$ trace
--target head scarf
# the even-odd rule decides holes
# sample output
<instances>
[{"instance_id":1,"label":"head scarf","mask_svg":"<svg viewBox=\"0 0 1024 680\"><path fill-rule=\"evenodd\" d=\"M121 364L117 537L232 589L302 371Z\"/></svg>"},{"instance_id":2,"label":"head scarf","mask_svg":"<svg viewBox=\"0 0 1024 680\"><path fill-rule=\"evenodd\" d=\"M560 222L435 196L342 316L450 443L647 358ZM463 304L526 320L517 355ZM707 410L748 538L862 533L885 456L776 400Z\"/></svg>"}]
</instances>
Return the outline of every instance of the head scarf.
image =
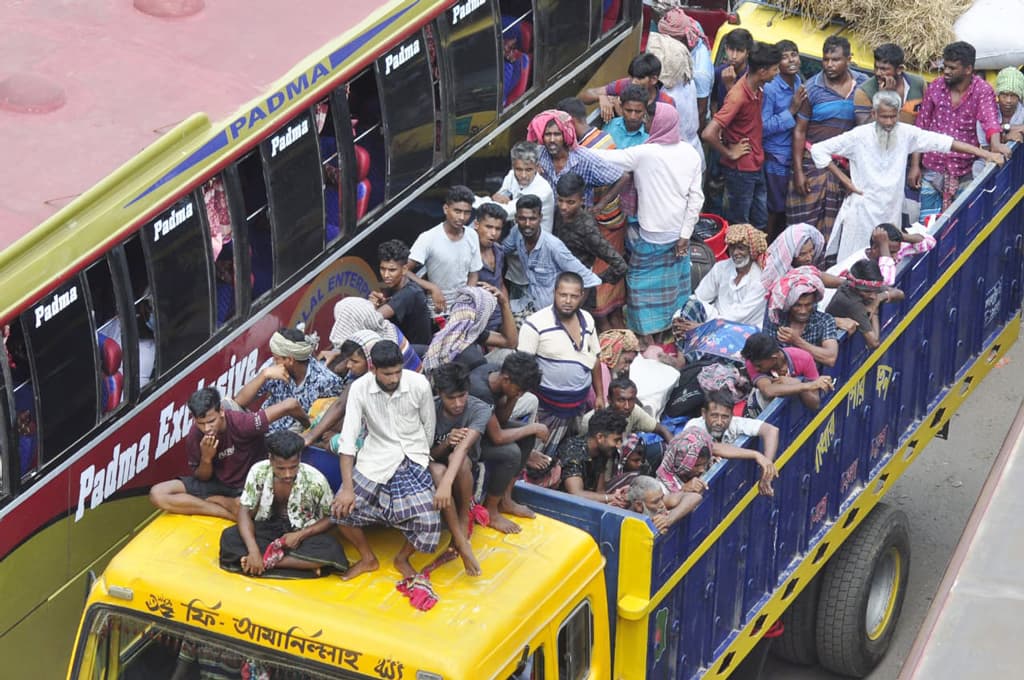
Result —
<instances>
[{"instance_id":1,"label":"head scarf","mask_svg":"<svg viewBox=\"0 0 1024 680\"><path fill-rule=\"evenodd\" d=\"M736 223L728 226L726 231L725 240L726 245L744 244L750 249L751 259L761 265L764 261L764 254L768 248L765 233L750 224Z\"/></svg>"},{"instance_id":2,"label":"head scarf","mask_svg":"<svg viewBox=\"0 0 1024 680\"><path fill-rule=\"evenodd\" d=\"M423 370L428 373L439 366L455 359L483 334L497 304L495 296L482 288L478 287L463 286L458 289L450 307L447 321L443 329L435 335L428 348L423 360Z\"/></svg>"},{"instance_id":3,"label":"head scarf","mask_svg":"<svg viewBox=\"0 0 1024 680\"><path fill-rule=\"evenodd\" d=\"M685 429L677 435L666 445L663 459L657 471L657 478L665 483L670 493L681 492L684 483L694 476L694 469L702 453L706 448L709 456L712 449L713 441L711 436L704 428L693 427Z\"/></svg>"},{"instance_id":4,"label":"head scarf","mask_svg":"<svg viewBox=\"0 0 1024 680\"><path fill-rule=\"evenodd\" d=\"M995 91L997 95L1003 92L1007 92L1017 95L1020 100L1024 103L1024 73L1014 67L1008 67L1001 70L997 75Z\"/></svg>"},{"instance_id":5,"label":"head scarf","mask_svg":"<svg viewBox=\"0 0 1024 680\"><path fill-rule=\"evenodd\" d=\"M821 301L824 295L824 288L817 269L809 266L792 269L783 276L770 291L768 305L768 314L773 323L781 324L784 317L801 296L811 293L815 295L815 302Z\"/></svg>"},{"instance_id":6,"label":"head scarf","mask_svg":"<svg viewBox=\"0 0 1024 680\"><path fill-rule=\"evenodd\" d=\"M767 249L762 274L762 283L766 291L771 291L777 281L793 267L793 261L808 240L812 241L814 251L813 260L816 264L824 252L825 244L823 235L816 227L805 223L798 223L789 227L780 234Z\"/></svg>"},{"instance_id":7,"label":"head scarf","mask_svg":"<svg viewBox=\"0 0 1024 680\"><path fill-rule=\"evenodd\" d=\"M305 335L302 341L291 341L277 330L271 337L269 341L269 347L272 354L280 357L291 358L298 361L308 361L316 350L319 340L318 336L315 333L311 335Z\"/></svg>"},{"instance_id":8,"label":"head scarf","mask_svg":"<svg viewBox=\"0 0 1024 680\"><path fill-rule=\"evenodd\" d=\"M666 88L673 88L680 84L685 85L693 79L693 66L690 54L681 42L670 37L657 33L650 33L647 45L647 51L658 57L662 65L660 79Z\"/></svg>"},{"instance_id":9,"label":"head scarf","mask_svg":"<svg viewBox=\"0 0 1024 680\"><path fill-rule=\"evenodd\" d=\"M682 319L686 321L690 321L702 324L707 321L707 311L703 304L695 295L691 295L680 309L674 316ZM704 356L702 352L690 350L687 350L687 337L675 339L676 348L682 353L687 364L692 364L701 360Z\"/></svg>"},{"instance_id":10,"label":"head scarf","mask_svg":"<svg viewBox=\"0 0 1024 680\"><path fill-rule=\"evenodd\" d=\"M528 125L527 136L528 141L544 144L544 133L550 122L555 122L562 133L567 148L572 149L576 147L577 143L575 127L569 114L555 109L550 109L537 114Z\"/></svg>"},{"instance_id":11,"label":"head scarf","mask_svg":"<svg viewBox=\"0 0 1024 680\"><path fill-rule=\"evenodd\" d=\"M649 136L646 143L667 145L679 143L681 139L679 131L679 113L673 105L660 102L657 102L655 112L650 125Z\"/></svg>"},{"instance_id":12,"label":"head scarf","mask_svg":"<svg viewBox=\"0 0 1024 680\"><path fill-rule=\"evenodd\" d=\"M857 290L863 292L882 292L887 286L883 279L879 281L858 278L848 271L842 272L842 277L846 279L848 285Z\"/></svg>"},{"instance_id":13,"label":"head scarf","mask_svg":"<svg viewBox=\"0 0 1024 680\"><path fill-rule=\"evenodd\" d=\"M599 336L600 351L599 358L607 367L615 369L623 352L639 352L640 348L638 338L632 331L623 329L614 329L603 332Z\"/></svg>"},{"instance_id":14,"label":"head scarf","mask_svg":"<svg viewBox=\"0 0 1024 680\"><path fill-rule=\"evenodd\" d=\"M682 8L677 6L667 11L658 23L658 31L664 34L684 43L689 50L693 50L699 42L704 42L710 51L711 44L700 23L688 16Z\"/></svg>"},{"instance_id":15,"label":"head scarf","mask_svg":"<svg viewBox=\"0 0 1024 680\"><path fill-rule=\"evenodd\" d=\"M369 330L378 334L380 338L397 342L397 335L395 327L380 314L369 300L356 297L347 297L338 301L334 308L334 315L335 321L329 336L332 345L338 347L356 332L362 330Z\"/></svg>"},{"instance_id":16,"label":"head scarf","mask_svg":"<svg viewBox=\"0 0 1024 680\"><path fill-rule=\"evenodd\" d=\"M746 399L750 391L750 383L746 376L739 371L735 366L719 363L715 363L704 367L700 371L697 378L701 390L707 393L711 392L726 391L738 402Z\"/></svg>"},{"instance_id":17,"label":"head scarf","mask_svg":"<svg viewBox=\"0 0 1024 680\"><path fill-rule=\"evenodd\" d=\"M381 335L374 331L366 330L359 330L351 334L347 339L357 343L360 347L363 354L369 365L370 362L370 353L373 345L382 339Z\"/></svg>"}]
</instances>

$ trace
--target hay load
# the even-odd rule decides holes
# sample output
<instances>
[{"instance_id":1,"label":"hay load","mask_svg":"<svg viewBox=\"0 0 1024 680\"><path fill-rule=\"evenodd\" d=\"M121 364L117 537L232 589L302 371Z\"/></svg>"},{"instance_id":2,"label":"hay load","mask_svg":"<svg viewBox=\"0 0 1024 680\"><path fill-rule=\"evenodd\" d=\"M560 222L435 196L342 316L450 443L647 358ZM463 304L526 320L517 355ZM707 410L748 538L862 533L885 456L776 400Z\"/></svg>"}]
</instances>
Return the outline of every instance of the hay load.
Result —
<instances>
[{"instance_id":1,"label":"hay load","mask_svg":"<svg viewBox=\"0 0 1024 680\"><path fill-rule=\"evenodd\" d=\"M1018 0L922 0L775 0L775 4L787 11L800 14L806 22L822 27L834 18L839 18L854 27L864 40L873 46L889 42L897 43L904 48L909 64L927 70L933 60L940 57L943 46L955 40L966 40L977 48L979 59L978 68L999 68L1009 65L1019 65L1024 54L1024 39L1019 28L1024 19L1024 2Z\"/></svg>"}]
</instances>

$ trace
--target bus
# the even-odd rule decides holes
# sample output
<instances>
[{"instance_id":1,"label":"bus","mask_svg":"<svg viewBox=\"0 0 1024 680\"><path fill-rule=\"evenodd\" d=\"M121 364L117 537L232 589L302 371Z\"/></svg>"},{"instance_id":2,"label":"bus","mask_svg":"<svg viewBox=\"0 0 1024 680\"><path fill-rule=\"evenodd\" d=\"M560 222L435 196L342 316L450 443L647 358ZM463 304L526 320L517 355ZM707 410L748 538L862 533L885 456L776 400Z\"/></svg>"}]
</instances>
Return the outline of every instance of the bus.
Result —
<instances>
[{"instance_id":1,"label":"bus","mask_svg":"<svg viewBox=\"0 0 1024 680\"><path fill-rule=\"evenodd\" d=\"M959 677L1011 677L1017 673L1024 656L1017 647L1019 629L1016 624L1022 613L1020 589L1021 540L1015 538L1019 519L1019 490L1024 480L1024 408L1023 404L1012 423L948 565L931 606L900 672L900 679Z\"/></svg>"},{"instance_id":2,"label":"bus","mask_svg":"<svg viewBox=\"0 0 1024 680\"><path fill-rule=\"evenodd\" d=\"M507 172L509 140L520 139L531 114L553 98L623 74L640 43L641 0L310 0L298 8L263 0L211 3L138 0L95 7L54 1L3 4L0 16L24 37L0 47L11 76L0 81L0 128L5 158L0 206L0 367L0 584L6 602L0 615L0 656L19 677L54 677L64 670L88 582L154 513L145 495L150 486L184 471L182 439L190 426L185 400L198 386L215 385L228 395L240 389L269 355L265 343L276 328L301 324L327 338L333 301L344 295L365 295L378 285L370 253L383 239L413 236L438 221L444 187ZM505 82L505 50L526 64Z\"/></svg>"}]
</instances>

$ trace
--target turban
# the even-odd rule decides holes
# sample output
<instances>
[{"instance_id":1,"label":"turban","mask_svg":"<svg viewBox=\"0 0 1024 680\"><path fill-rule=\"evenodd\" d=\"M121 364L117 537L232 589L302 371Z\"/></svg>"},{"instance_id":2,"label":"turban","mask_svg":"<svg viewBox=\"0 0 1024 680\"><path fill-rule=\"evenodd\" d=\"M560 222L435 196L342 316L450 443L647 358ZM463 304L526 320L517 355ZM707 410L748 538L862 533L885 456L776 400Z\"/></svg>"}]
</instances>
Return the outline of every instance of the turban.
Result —
<instances>
[{"instance_id":1,"label":"turban","mask_svg":"<svg viewBox=\"0 0 1024 680\"><path fill-rule=\"evenodd\" d=\"M793 268L793 261L798 255L805 244L809 241L813 243L813 262L817 263L825 248L824 237L816 227L805 223L799 223L788 227L772 243L767 249L762 275L762 283L766 291L770 292L777 281L787 272Z\"/></svg>"},{"instance_id":2,"label":"turban","mask_svg":"<svg viewBox=\"0 0 1024 680\"><path fill-rule=\"evenodd\" d=\"M562 134L567 148L572 149L577 145L576 133L572 118L565 112L553 109L549 109L536 115L528 125L527 140L544 145L544 133L550 122L555 122Z\"/></svg>"},{"instance_id":3,"label":"turban","mask_svg":"<svg viewBox=\"0 0 1024 680\"><path fill-rule=\"evenodd\" d=\"M495 296L483 288L472 286L462 286L456 291L445 326L434 336L423 358L423 369L427 374L441 365L451 362L484 334L488 323L497 305Z\"/></svg>"},{"instance_id":4,"label":"turban","mask_svg":"<svg viewBox=\"0 0 1024 680\"><path fill-rule=\"evenodd\" d=\"M824 295L824 287L816 268L808 266L792 269L783 276L770 291L768 305L768 314L773 323L781 324L784 315L788 312L801 296L814 293L816 302L821 301Z\"/></svg>"},{"instance_id":5,"label":"turban","mask_svg":"<svg viewBox=\"0 0 1024 680\"><path fill-rule=\"evenodd\" d=\"M291 358L300 361L308 361L316 350L319 340L316 334L310 335L306 335L302 341L295 341L287 339L279 330L271 336L269 343L270 350L273 355L287 358Z\"/></svg>"},{"instance_id":6,"label":"turban","mask_svg":"<svg viewBox=\"0 0 1024 680\"><path fill-rule=\"evenodd\" d=\"M603 332L599 336L600 351L599 358L607 367L615 369L623 352L638 352L640 348L637 336L631 330L614 329Z\"/></svg>"},{"instance_id":7,"label":"turban","mask_svg":"<svg viewBox=\"0 0 1024 680\"><path fill-rule=\"evenodd\" d=\"M703 41L710 51L711 46L710 42L699 23L687 15L681 7L676 7L669 10L658 22L658 31L673 38L685 43L689 50L693 50L697 43Z\"/></svg>"},{"instance_id":8,"label":"turban","mask_svg":"<svg viewBox=\"0 0 1024 680\"><path fill-rule=\"evenodd\" d=\"M667 145L679 143L681 139L679 131L679 115L674 105L658 102L650 125L649 136L646 143Z\"/></svg>"},{"instance_id":9,"label":"turban","mask_svg":"<svg viewBox=\"0 0 1024 680\"><path fill-rule=\"evenodd\" d=\"M737 223L728 226L726 231L725 242L728 245L739 244L744 244L750 249L751 257L755 262L761 263L768 246L764 232L749 224Z\"/></svg>"},{"instance_id":10,"label":"turban","mask_svg":"<svg viewBox=\"0 0 1024 680\"><path fill-rule=\"evenodd\" d=\"M728 392L737 403L747 397L750 391L749 380L735 366L718 363L713 363L701 369L697 378L701 390L707 393L722 391Z\"/></svg>"},{"instance_id":11,"label":"turban","mask_svg":"<svg viewBox=\"0 0 1024 680\"><path fill-rule=\"evenodd\" d=\"M338 347L358 330L369 330L378 334L381 338L397 342L397 335L395 327L381 315L369 300L356 297L347 297L340 300L335 304L334 311L335 322L330 333L330 340L334 347Z\"/></svg>"}]
</instances>

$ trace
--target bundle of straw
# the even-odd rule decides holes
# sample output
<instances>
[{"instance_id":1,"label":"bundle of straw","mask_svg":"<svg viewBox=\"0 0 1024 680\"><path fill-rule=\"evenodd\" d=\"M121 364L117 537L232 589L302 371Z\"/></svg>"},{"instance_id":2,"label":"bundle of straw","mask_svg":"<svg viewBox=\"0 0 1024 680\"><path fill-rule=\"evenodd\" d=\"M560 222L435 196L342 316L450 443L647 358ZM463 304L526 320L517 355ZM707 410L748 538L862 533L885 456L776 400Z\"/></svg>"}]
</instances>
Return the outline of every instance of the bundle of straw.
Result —
<instances>
[{"instance_id":1,"label":"bundle of straw","mask_svg":"<svg viewBox=\"0 0 1024 680\"><path fill-rule=\"evenodd\" d=\"M856 29L865 42L875 47L884 43L897 43L904 49L908 65L927 70L932 60L940 56L944 46L954 40L953 24L972 4L972 0L905 0L901 2L890 0L775 0L776 4L787 11L800 14L808 24L821 27L837 16Z\"/></svg>"}]
</instances>

